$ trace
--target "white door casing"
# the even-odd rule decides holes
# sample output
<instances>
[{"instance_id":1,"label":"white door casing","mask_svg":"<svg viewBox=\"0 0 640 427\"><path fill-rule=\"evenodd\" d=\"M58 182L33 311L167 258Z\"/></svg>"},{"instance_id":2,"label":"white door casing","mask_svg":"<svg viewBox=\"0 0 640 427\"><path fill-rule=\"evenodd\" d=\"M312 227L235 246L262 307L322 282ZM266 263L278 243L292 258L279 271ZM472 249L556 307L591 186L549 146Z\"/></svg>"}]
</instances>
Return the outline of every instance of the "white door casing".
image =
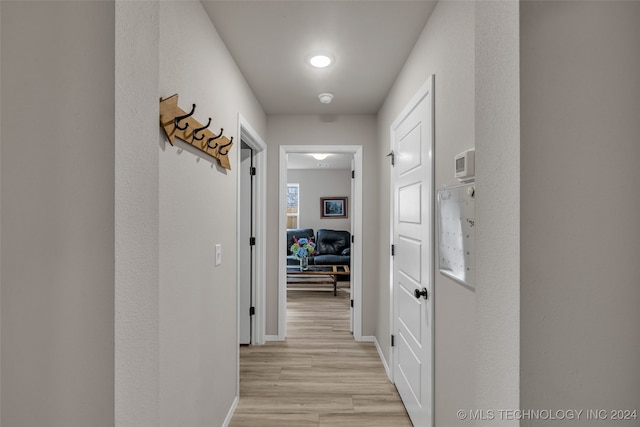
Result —
<instances>
[{"instance_id":1,"label":"white door casing","mask_svg":"<svg viewBox=\"0 0 640 427\"><path fill-rule=\"evenodd\" d=\"M392 169L393 213L392 241L395 251L392 263L392 333L394 337L394 345L392 353L393 379L414 426L433 426L434 324L433 282L434 278L434 76L431 76L417 94L393 123L391 129L391 141L395 165Z\"/></svg>"}]
</instances>

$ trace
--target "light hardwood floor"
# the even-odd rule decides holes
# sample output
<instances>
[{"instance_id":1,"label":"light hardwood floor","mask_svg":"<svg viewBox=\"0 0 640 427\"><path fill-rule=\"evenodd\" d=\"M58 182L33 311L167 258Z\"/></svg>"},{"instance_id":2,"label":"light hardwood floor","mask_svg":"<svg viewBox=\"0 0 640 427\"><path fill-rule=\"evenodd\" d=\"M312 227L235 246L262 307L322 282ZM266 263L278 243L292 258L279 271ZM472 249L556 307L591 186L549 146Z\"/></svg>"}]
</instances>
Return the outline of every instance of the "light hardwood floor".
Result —
<instances>
[{"instance_id":1,"label":"light hardwood floor","mask_svg":"<svg viewBox=\"0 0 640 427\"><path fill-rule=\"evenodd\" d=\"M335 298L331 292L294 290L288 293L288 336L286 342L270 342L263 346L245 346L241 347L240 399L230 427L306 426L339 427L410 427L411 423L394 386L389 382L374 344L355 342L349 330L349 293L342 289Z\"/></svg>"}]
</instances>

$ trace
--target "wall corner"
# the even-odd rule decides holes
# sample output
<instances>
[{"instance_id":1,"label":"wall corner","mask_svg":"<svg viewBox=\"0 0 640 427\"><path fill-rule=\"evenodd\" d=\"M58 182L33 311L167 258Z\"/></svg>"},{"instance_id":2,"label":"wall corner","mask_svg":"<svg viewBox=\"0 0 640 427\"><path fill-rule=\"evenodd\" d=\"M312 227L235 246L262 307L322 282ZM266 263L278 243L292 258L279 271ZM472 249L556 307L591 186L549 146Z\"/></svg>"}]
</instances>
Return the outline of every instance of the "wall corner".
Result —
<instances>
[{"instance_id":1,"label":"wall corner","mask_svg":"<svg viewBox=\"0 0 640 427\"><path fill-rule=\"evenodd\" d=\"M519 1L476 1L475 53L476 69L475 109L476 115L476 181L477 187L476 218L479 225L476 240L477 264L476 310L476 410L518 409L520 402L520 182L520 174ZM501 421L501 425L519 425L519 420ZM477 425L493 425L494 421L480 421Z\"/></svg>"}]
</instances>

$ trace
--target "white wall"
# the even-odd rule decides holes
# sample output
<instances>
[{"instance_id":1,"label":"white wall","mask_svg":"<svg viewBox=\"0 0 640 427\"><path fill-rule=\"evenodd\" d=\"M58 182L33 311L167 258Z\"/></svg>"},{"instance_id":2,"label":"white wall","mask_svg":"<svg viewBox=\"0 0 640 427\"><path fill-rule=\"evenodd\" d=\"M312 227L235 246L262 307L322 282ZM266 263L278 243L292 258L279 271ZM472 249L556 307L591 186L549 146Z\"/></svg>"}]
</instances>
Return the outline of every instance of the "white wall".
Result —
<instances>
[{"instance_id":1,"label":"white wall","mask_svg":"<svg viewBox=\"0 0 640 427\"><path fill-rule=\"evenodd\" d=\"M222 425L237 394L236 295L236 171L223 171L207 158L181 145L167 145L158 128L158 97L181 93L181 105L198 104L197 118L214 117L214 126L224 126L226 136L236 136L238 111L263 135L266 117L198 2L94 2L2 2L2 67L1 228L2 374L1 397L3 425L114 426L201 425ZM213 244L223 243L223 265L213 268ZM231 165L235 164L236 146L231 152Z\"/></svg>"},{"instance_id":2,"label":"white wall","mask_svg":"<svg viewBox=\"0 0 640 427\"><path fill-rule=\"evenodd\" d=\"M1 308L2 306L2 291L2 245L0 244L0 379L1 377L1 372L2 360L1 356L2 352L2 312ZM2 162L0 161L0 243L2 238L2 201L2 167L1 169ZM0 101L0 154L2 151L2 104ZM2 99L1 78L2 63L1 58L1 36L0 39L0 100ZM0 387L0 426L2 423L2 413L1 384ZM2 8L0 5L0 36L2 33Z\"/></svg>"},{"instance_id":3,"label":"white wall","mask_svg":"<svg viewBox=\"0 0 640 427\"><path fill-rule=\"evenodd\" d=\"M159 425L159 255L159 195L158 180L159 152L157 147L158 117L159 29L159 2L117 1L116 6L116 43L115 68L116 72L115 139L115 376L115 422L117 426L154 427Z\"/></svg>"},{"instance_id":4,"label":"white wall","mask_svg":"<svg viewBox=\"0 0 640 427\"><path fill-rule=\"evenodd\" d=\"M278 335L278 255L279 145L363 145L363 237L363 303L362 335L367 336L373 335L375 324L376 291L372 285L375 281L376 250L379 233L377 218L378 204L378 190L374 177L379 173L376 168L375 129L375 116L367 115L339 116L268 116L267 125L267 139L269 143L267 189L267 241L272 249L267 249L266 335Z\"/></svg>"},{"instance_id":5,"label":"white wall","mask_svg":"<svg viewBox=\"0 0 640 427\"><path fill-rule=\"evenodd\" d=\"M376 337L388 362L390 353L389 249L390 205L390 161L385 156L390 150L389 129L393 121L431 74L435 74L435 187L458 184L454 176L454 155L474 145L474 2L455 2L438 3L378 116L377 188L380 193L379 209L381 243L379 247L376 282L379 298ZM435 416L436 425L456 426L468 424L456 419L456 410L473 406L474 396L474 341L475 292L436 272L435 293Z\"/></svg>"},{"instance_id":6,"label":"white wall","mask_svg":"<svg viewBox=\"0 0 640 427\"><path fill-rule=\"evenodd\" d=\"M319 228L351 231L351 170L311 170L289 169L287 173L288 183L300 183L300 228L313 228L315 233ZM348 196L348 218L321 218L320 197L341 197Z\"/></svg>"},{"instance_id":7,"label":"white wall","mask_svg":"<svg viewBox=\"0 0 640 427\"><path fill-rule=\"evenodd\" d=\"M1 33L2 77L1 181L2 215L1 263L2 339L1 376L2 426L20 426L81 427L114 425L114 75L114 2L11 2L3 1Z\"/></svg>"},{"instance_id":8,"label":"white wall","mask_svg":"<svg viewBox=\"0 0 640 427\"><path fill-rule=\"evenodd\" d=\"M477 187L476 210L477 231L476 238L476 295L475 408L482 410L519 409L520 383L519 379L520 357L519 339L520 327L520 119L518 46L519 40L518 12L519 1L481 1L476 3L475 46L476 169ZM518 421L501 419L497 414L495 420L478 421L476 425L519 425Z\"/></svg>"},{"instance_id":9,"label":"white wall","mask_svg":"<svg viewBox=\"0 0 640 427\"><path fill-rule=\"evenodd\" d=\"M521 2L520 9L521 35L520 41L522 138L521 305L521 403L523 408L564 408L639 409L640 404L640 226L637 215L640 210L640 71L640 2L545 2ZM587 425L611 426L617 422L608 420ZM621 424L637 425L637 420Z\"/></svg>"},{"instance_id":10,"label":"white wall","mask_svg":"<svg viewBox=\"0 0 640 427\"><path fill-rule=\"evenodd\" d=\"M216 162L181 141L172 147L161 134L159 139L160 351L160 418L162 426L214 426L222 424L237 394L237 258L236 216L237 196L237 170L222 170ZM239 111L263 137L266 123L264 113L238 70L200 3L177 1L160 3L160 96L166 97L178 92L180 106L188 110L193 102L197 105L194 117L204 123L212 116L212 129L223 127L225 136L234 137L235 144L230 153L230 163L235 166L239 148L237 129ZM216 244L222 244L222 265L214 266L214 249Z\"/></svg>"}]
</instances>

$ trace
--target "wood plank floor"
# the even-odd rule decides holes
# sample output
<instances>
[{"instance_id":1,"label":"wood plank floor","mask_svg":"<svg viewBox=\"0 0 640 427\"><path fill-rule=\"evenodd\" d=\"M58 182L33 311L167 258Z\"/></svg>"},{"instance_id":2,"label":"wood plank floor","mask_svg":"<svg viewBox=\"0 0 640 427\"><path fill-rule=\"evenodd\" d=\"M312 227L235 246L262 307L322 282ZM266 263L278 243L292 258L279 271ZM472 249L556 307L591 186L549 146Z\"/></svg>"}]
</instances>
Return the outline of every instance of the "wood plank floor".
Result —
<instances>
[{"instance_id":1,"label":"wood plank floor","mask_svg":"<svg viewBox=\"0 0 640 427\"><path fill-rule=\"evenodd\" d=\"M241 347L240 400L230 425L232 427L305 426L340 427L410 427L411 423L394 386L389 382L374 344L355 342L349 330L349 291L341 290L335 298L332 292L295 290L288 293L288 336L286 342L270 342L263 346L245 346Z\"/></svg>"}]
</instances>

